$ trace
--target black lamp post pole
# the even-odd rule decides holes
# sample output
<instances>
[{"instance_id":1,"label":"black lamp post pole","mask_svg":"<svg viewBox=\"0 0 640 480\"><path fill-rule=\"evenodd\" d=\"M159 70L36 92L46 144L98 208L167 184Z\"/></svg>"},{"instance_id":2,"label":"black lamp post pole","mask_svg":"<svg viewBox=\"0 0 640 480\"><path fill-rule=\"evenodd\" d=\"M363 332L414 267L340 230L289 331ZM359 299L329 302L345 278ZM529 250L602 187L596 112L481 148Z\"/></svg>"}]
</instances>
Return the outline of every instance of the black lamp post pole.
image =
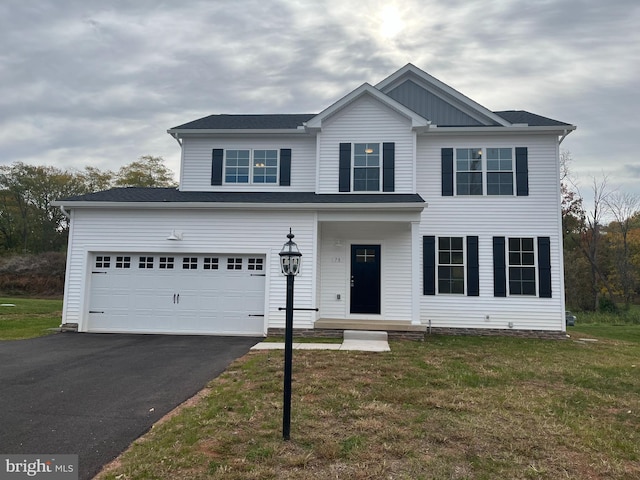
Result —
<instances>
[{"instance_id":1,"label":"black lamp post pole","mask_svg":"<svg viewBox=\"0 0 640 480\"><path fill-rule=\"evenodd\" d=\"M287 278L286 303L285 345L284 383L283 414L283 440L290 440L291 399L292 367L292 351L293 329L293 306L294 284L294 275L289 274Z\"/></svg>"}]
</instances>

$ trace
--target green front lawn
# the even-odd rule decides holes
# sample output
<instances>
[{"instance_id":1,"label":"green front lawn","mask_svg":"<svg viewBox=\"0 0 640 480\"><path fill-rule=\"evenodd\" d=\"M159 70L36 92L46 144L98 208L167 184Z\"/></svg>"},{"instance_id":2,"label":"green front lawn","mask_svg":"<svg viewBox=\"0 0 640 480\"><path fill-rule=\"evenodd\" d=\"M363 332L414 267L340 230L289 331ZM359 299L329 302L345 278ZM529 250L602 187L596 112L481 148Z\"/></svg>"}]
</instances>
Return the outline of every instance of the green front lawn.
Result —
<instances>
[{"instance_id":1,"label":"green front lawn","mask_svg":"<svg viewBox=\"0 0 640 480\"><path fill-rule=\"evenodd\" d=\"M49 300L25 298L0 298L0 318L0 340L13 340L37 337L51 333L50 329L60 326L62 311L62 300Z\"/></svg>"},{"instance_id":2,"label":"green front lawn","mask_svg":"<svg viewBox=\"0 0 640 480\"><path fill-rule=\"evenodd\" d=\"M350 479L640 479L640 326L622 329L582 326L568 329L572 339L550 341L507 338L432 336L425 342L391 342L391 353L295 350L291 442L281 440L283 354L279 351L254 351L235 362L198 399L152 429L119 459L118 464L99 478L116 479ZM588 343L578 339L586 336L600 340Z\"/></svg>"}]
</instances>

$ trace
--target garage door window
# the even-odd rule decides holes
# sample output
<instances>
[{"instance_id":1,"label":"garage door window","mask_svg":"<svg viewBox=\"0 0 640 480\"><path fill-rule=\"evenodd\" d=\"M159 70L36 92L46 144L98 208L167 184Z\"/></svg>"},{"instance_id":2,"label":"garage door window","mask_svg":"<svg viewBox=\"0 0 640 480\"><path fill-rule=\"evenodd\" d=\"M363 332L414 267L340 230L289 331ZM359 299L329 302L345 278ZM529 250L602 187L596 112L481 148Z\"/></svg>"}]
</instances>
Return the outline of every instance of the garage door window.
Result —
<instances>
[{"instance_id":1,"label":"garage door window","mask_svg":"<svg viewBox=\"0 0 640 480\"><path fill-rule=\"evenodd\" d=\"M154 257L150 256L142 256L140 257L139 258L139 268L142 269L153 269Z\"/></svg>"},{"instance_id":2,"label":"garage door window","mask_svg":"<svg viewBox=\"0 0 640 480\"><path fill-rule=\"evenodd\" d=\"M110 256L97 256L96 259L96 268L110 268Z\"/></svg>"},{"instance_id":3,"label":"garage door window","mask_svg":"<svg viewBox=\"0 0 640 480\"><path fill-rule=\"evenodd\" d=\"M260 271L263 270L263 259L261 258L249 258L248 261L248 270Z\"/></svg>"},{"instance_id":4,"label":"garage door window","mask_svg":"<svg viewBox=\"0 0 640 480\"><path fill-rule=\"evenodd\" d=\"M227 270L242 270L242 258L228 258L227 261Z\"/></svg>"},{"instance_id":5,"label":"garage door window","mask_svg":"<svg viewBox=\"0 0 640 480\"><path fill-rule=\"evenodd\" d=\"M118 256L117 255L116 260L115 268L119 269L122 268L126 268L126 269L130 268L131 264L131 257L129 256Z\"/></svg>"},{"instance_id":6,"label":"garage door window","mask_svg":"<svg viewBox=\"0 0 640 480\"><path fill-rule=\"evenodd\" d=\"M219 264L219 260L218 258L210 257L205 257L203 266L204 270L218 270Z\"/></svg>"},{"instance_id":7,"label":"garage door window","mask_svg":"<svg viewBox=\"0 0 640 480\"><path fill-rule=\"evenodd\" d=\"M160 257L159 260L159 268L162 269L173 269L174 267L174 257Z\"/></svg>"},{"instance_id":8,"label":"garage door window","mask_svg":"<svg viewBox=\"0 0 640 480\"><path fill-rule=\"evenodd\" d=\"M183 270L190 270L197 269L197 261L198 261L197 257L183 257Z\"/></svg>"}]
</instances>

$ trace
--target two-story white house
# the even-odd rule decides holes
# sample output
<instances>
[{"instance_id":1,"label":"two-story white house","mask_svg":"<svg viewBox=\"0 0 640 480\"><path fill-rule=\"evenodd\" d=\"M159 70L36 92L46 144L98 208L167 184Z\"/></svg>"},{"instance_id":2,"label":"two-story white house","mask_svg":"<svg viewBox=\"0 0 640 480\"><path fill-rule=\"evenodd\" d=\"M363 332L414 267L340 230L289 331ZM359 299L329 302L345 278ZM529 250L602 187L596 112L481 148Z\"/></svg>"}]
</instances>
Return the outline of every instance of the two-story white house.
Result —
<instances>
[{"instance_id":1,"label":"two-story white house","mask_svg":"<svg viewBox=\"0 0 640 480\"><path fill-rule=\"evenodd\" d=\"M167 130L182 147L179 188L118 188L56 202L71 218L62 323L77 324L78 331L242 335L261 335L284 326L285 278L280 272L278 254L291 227L303 256L301 272L295 282L295 307L294 327L299 330L359 328L406 331L455 329L552 332L564 332L563 268L559 178L559 144L575 126L523 111L491 111L410 64L374 86L366 83L317 114L212 115Z\"/></svg>"}]
</instances>

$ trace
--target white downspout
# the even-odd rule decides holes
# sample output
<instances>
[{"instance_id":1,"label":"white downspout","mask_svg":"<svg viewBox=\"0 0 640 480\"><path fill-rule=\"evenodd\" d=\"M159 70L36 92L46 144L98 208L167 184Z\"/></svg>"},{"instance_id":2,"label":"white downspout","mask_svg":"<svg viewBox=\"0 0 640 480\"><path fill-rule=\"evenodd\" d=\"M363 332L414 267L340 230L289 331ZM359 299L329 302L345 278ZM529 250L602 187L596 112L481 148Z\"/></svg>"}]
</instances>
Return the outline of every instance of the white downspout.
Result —
<instances>
[{"instance_id":1,"label":"white downspout","mask_svg":"<svg viewBox=\"0 0 640 480\"><path fill-rule=\"evenodd\" d=\"M59 207L61 212L66 218L70 220L70 215L67 211L63 205L60 205Z\"/></svg>"}]
</instances>

